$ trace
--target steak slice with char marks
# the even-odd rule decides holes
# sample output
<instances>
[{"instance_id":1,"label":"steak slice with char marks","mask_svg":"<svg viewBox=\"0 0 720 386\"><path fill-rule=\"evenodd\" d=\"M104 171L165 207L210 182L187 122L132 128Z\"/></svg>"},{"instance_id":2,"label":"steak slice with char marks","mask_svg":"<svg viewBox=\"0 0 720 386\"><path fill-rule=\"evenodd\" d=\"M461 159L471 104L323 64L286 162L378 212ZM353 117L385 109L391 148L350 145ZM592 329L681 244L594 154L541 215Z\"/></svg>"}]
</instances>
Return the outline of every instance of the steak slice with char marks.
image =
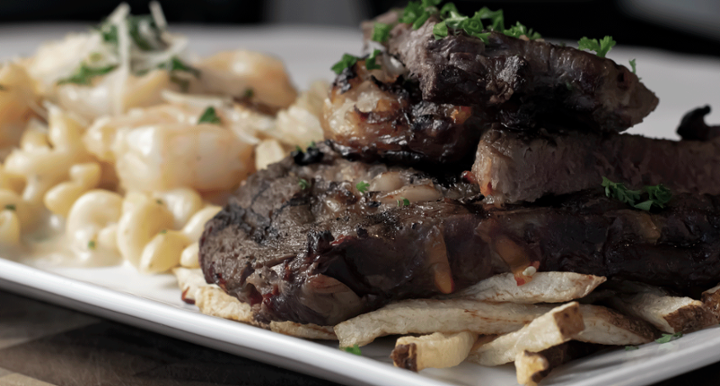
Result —
<instances>
[{"instance_id":1,"label":"steak slice with char marks","mask_svg":"<svg viewBox=\"0 0 720 386\"><path fill-rule=\"evenodd\" d=\"M720 281L720 199L710 196L676 195L666 209L654 214L633 209L618 201L605 198L600 191L553 198L533 205L510 205L503 209L480 204L477 187L465 182L440 182L414 170L344 160L321 143L322 158L314 156L315 163L296 165L290 157L251 176L214 220L209 221L200 242L200 261L207 282L217 284L240 300L251 304L256 318L261 321L278 320L331 325L396 300L411 298L425 298L461 289L500 272L514 272L519 279L530 264L542 271L569 271L621 278L665 286L685 293L695 286L708 288Z\"/></svg>"},{"instance_id":2,"label":"steak slice with char marks","mask_svg":"<svg viewBox=\"0 0 720 386\"><path fill-rule=\"evenodd\" d=\"M600 135L570 131L552 134L542 131L530 134L504 130L492 130L485 132L481 138L472 170L476 180L489 203L502 204L526 201L532 202L546 195L560 195L600 187L603 176L637 190L645 185L656 185L661 183L676 193L681 192L705 194L720 194L720 139L705 142L697 141L678 141L648 138L636 135Z\"/></svg>"},{"instance_id":3,"label":"steak slice with char marks","mask_svg":"<svg viewBox=\"0 0 720 386\"><path fill-rule=\"evenodd\" d=\"M401 23L394 27L386 44L390 53L397 56L410 72L410 78L419 80L423 99L436 103L483 107L497 115L495 119L506 127L524 130L534 129L538 123L556 123L564 125L581 125L589 131L620 132L640 122L657 106L658 100L654 93L647 89L631 71L609 59L569 47L563 47L540 40L519 39L495 32L490 33L487 44L463 33L453 34L438 40L433 37L433 28L439 19L432 17L416 31L410 25Z\"/></svg>"}]
</instances>

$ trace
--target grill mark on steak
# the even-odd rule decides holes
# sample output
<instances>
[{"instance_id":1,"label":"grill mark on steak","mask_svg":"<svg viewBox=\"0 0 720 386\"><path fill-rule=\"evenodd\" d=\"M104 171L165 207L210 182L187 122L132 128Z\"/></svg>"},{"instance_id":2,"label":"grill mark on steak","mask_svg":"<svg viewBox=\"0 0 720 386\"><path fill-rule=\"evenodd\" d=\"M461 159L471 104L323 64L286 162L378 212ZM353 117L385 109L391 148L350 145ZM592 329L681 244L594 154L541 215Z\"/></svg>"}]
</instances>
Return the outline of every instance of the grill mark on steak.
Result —
<instances>
[{"instance_id":1,"label":"grill mark on steak","mask_svg":"<svg viewBox=\"0 0 720 386\"><path fill-rule=\"evenodd\" d=\"M476 38L461 33L436 40L432 32L437 19L433 17L415 31L410 25L401 23L394 27L386 45L391 55L397 56L410 72L410 78L419 80L423 99L434 103L481 107L495 114L496 120L510 129L533 130L538 122L568 125L580 125L589 131L620 132L642 121L657 106L658 98L641 83L636 75L626 68L609 59L569 47L562 47L544 41L513 38L497 32L490 32L488 45Z\"/></svg>"},{"instance_id":2,"label":"grill mark on steak","mask_svg":"<svg viewBox=\"0 0 720 386\"><path fill-rule=\"evenodd\" d=\"M677 194L664 210L651 213L634 210L619 201L608 199L599 191L544 198L535 204L509 205L504 208L463 202L462 198L478 196L476 187L459 180L442 185L416 170L344 160L324 144L317 145L324 154L323 161L309 165L296 165L290 157L250 177L228 204L207 226L200 243L200 261L207 282L219 284L230 294L251 305L257 321L281 320L330 325L399 299L431 297L453 289L458 290L497 273L515 270L533 264L543 271L569 271L628 279L673 288L682 294L696 287L712 287L720 278L720 199L712 196ZM394 194L400 191L413 200L410 206L397 206ZM370 182L370 192L361 195L353 187L359 180ZM314 182L302 191L297 183L300 177Z\"/></svg>"},{"instance_id":3,"label":"grill mark on steak","mask_svg":"<svg viewBox=\"0 0 720 386\"><path fill-rule=\"evenodd\" d=\"M653 139L635 135L601 135L571 131L549 133L542 130L533 134L493 129L484 133L478 146L475 163L472 169L475 179L488 202L498 204L535 200L543 196L566 194L600 186L603 176L637 190L645 185L656 185L661 183L676 192L720 194L720 139L706 142Z\"/></svg>"}]
</instances>

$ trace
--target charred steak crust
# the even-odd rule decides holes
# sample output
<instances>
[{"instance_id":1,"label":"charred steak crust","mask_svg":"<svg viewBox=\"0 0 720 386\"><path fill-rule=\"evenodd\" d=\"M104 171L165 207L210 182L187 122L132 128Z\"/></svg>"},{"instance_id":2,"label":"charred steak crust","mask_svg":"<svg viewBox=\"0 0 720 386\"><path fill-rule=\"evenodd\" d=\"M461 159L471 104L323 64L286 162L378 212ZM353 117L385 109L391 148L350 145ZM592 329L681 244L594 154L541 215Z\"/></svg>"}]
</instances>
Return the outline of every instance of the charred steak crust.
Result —
<instances>
[{"instance_id":1,"label":"charred steak crust","mask_svg":"<svg viewBox=\"0 0 720 386\"><path fill-rule=\"evenodd\" d=\"M546 198L532 205L509 205L503 209L474 203L462 198L477 195L471 184L441 185L414 170L344 160L324 144L317 145L325 155L321 162L303 166L288 158L250 177L220 214L208 223L200 242L200 261L207 282L218 284L230 294L251 305L258 321L283 320L328 326L396 300L427 297L458 290L499 272L521 272L529 265L538 266L541 271L569 271L629 279L666 286L682 293L716 284L720 275L720 200L715 196L675 195L668 208L655 213L639 211L593 192ZM370 192L360 194L354 187L358 180L370 181ZM396 202L399 193L414 199L408 206ZM296 183L300 177L312 182L305 190Z\"/></svg>"},{"instance_id":2,"label":"charred steak crust","mask_svg":"<svg viewBox=\"0 0 720 386\"><path fill-rule=\"evenodd\" d=\"M347 68L336 78L324 109L323 127L325 138L332 141L334 149L349 159L370 162L381 160L391 163L419 166L444 164L472 163L472 152L481 132L481 119L473 115L470 107L439 104L422 100L417 83L381 70L366 71L364 61L360 61L356 65Z\"/></svg>"},{"instance_id":3,"label":"charred steak crust","mask_svg":"<svg viewBox=\"0 0 720 386\"><path fill-rule=\"evenodd\" d=\"M677 133L683 140L702 141L707 141L720 136L720 125L709 126L705 121L705 116L711 112L710 106L706 104L706 106L692 110L684 115L677 129Z\"/></svg>"},{"instance_id":4,"label":"charred steak crust","mask_svg":"<svg viewBox=\"0 0 720 386\"><path fill-rule=\"evenodd\" d=\"M518 39L494 32L490 33L488 44L462 33L435 40L432 30L438 19L431 18L416 31L408 24L399 24L392 30L387 46L390 53L402 61L410 73L410 78L419 80L423 100L441 104L469 106L481 106L496 115L496 119L506 127L525 130L534 128L536 123L558 122L567 125L582 123L591 131L620 132L642 121L657 106L658 98L641 83L635 74L609 59L569 47L563 47L540 40Z\"/></svg>"},{"instance_id":5,"label":"charred steak crust","mask_svg":"<svg viewBox=\"0 0 720 386\"><path fill-rule=\"evenodd\" d=\"M488 202L500 204L535 200L546 195L560 195L598 187L604 177L623 183L634 189L662 183L676 193L681 192L705 194L720 194L720 139L704 142L655 139L630 134L606 135L568 131L550 133L542 130L532 134L494 129L485 132L480 140L473 167L474 176Z\"/></svg>"}]
</instances>

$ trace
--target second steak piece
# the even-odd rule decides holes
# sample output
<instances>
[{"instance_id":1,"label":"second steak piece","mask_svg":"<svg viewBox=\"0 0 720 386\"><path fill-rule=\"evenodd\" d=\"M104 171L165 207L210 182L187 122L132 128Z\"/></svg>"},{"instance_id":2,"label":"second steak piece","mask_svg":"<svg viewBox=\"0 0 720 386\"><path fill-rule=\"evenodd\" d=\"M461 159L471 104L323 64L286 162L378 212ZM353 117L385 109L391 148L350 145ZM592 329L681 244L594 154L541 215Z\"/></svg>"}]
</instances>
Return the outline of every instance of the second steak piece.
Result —
<instances>
[{"instance_id":1,"label":"second steak piece","mask_svg":"<svg viewBox=\"0 0 720 386\"><path fill-rule=\"evenodd\" d=\"M466 106L472 105L494 110L498 120L508 127L524 130L534 129L538 122L577 123L588 130L608 132L620 132L640 122L657 106L658 100L654 93L647 89L631 71L609 59L573 48L555 45L544 41L513 38L497 32L490 33L487 45L477 38L460 33L437 40L432 34L437 18L431 18L416 31L409 24L399 24L392 30L388 45L389 52L399 58L410 72L410 78L419 80L423 99L432 102Z\"/></svg>"},{"instance_id":2,"label":"second steak piece","mask_svg":"<svg viewBox=\"0 0 720 386\"><path fill-rule=\"evenodd\" d=\"M518 202L532 202L544 196L565 194L601 186L603 176L634 189L647 185L663 184L675 192L720 194L720 140L704 142L696 141L677 141L647 138L642 136L628 134L605 136L571 131L551 134L543 131L531 135L503 130L489 130L481 137L472 171L475 178L488 202L498 204Z\"/></svg>"}]
</instances>

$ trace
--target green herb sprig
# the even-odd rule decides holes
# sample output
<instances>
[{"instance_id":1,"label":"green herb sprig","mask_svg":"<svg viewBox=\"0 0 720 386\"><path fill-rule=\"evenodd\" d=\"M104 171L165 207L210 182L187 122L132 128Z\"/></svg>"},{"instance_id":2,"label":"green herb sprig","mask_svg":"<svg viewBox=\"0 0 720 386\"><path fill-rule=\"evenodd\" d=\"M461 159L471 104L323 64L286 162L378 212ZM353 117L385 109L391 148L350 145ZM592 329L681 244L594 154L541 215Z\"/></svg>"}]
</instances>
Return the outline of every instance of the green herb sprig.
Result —
<instances>
[{"instance_id":1,"label":"green herb sprig","mask_svg":"<svg viewBox=\"0 0 720 386\"><path fill-rule=\"evenodd\" d=\"M613 198L639 209L646 211L650 211L653 206L664 208L667 203L672 199L672 193L668 188L661 184L653 186L646 186L641 190L632 190L626 187L621 183L616 183L603 176L602 186L605 188L605 193L607 197ZM643 190L648 194L648 199L640 202Z\"/></svg>"},{"instance_id":2,"label":"green herb sprig","mask_svg":"<svg viewBox=\"0 0 720 386\"><path fill-rule=\"evenodd\" d=\"M16 209L16 205L14 204L6 204L4 207L5 210L15 211Z\"/></svg>"},{"instance_id":3,"label":"green herb sprig","mask_svg":"<svg viewBox=\"0 0 720 386\"><path fill-rule=\"evenodd\" d=\"M333 65L331 68L338 75L342 73L344 69L351 67L355 65L359 59L358 57L348 54L344 54L341 60Z\"/></svg>"},{"instance_id":4,"label":"green herb sprig","mask_svg":"<svg viewBox=\"0 0 720 386\"><path fill-rule=\"evenodd\" d=\"M207 108L199 118L198 120L198 124L207 123L214 124L218 124L218 125L222 123L213 106Z\"/></svg>"},{"instance_id":5,"label":"green herb sprig","mask_svg":"<svg viewBox=\"0 0 720 386\"><path fill-rule=\"evenodd\" d=\"M301 178L298 180L298 184L301 190L305 190L305 189L309 188L310 185L308 181L304 179Z\"/></svg>"},{"instance_id":6,"label":"green herb sprig","mask_svg":"<svg viewBox=\"0 0 720 386\"><path fill-rule=\"evenodd\" d=\"M365 64L367 70L370 70L381 69L381 65L376 62L377 56L381 54L383 52L379 51L381 50L375 49L371 55L366 59Z\"/></svg>"},{"instance_id":7,"label":"green herb sprig","mask_svg":"<svg viewBox=\"0 0 720 386\"><path fill-rule=\"evenodd\" d=\"M357 344L353 345L355 346L350 347L346 347L340 348L344 351L355 355L361 356L362 355L361 350Z\"/></svg>"},{"instance_id":8,"label":"green herb sprig","mask_svg":"<svg viewBox=\"0 0 720 386\"><path fill-rule=\"evenodd\" d=\"M456 33L461 30L470 36L477 37L487 44L490 31L495 31L512 37L519 38L523 35L532 40L543 37L538 33L518 22L507 30L504 26L504 15L501 9L493 11L486 7L484 7L478 11L471 17L466 16L459 13L456 6L452 3L447 3L440 9L440 17L442 21L436 24L433 29L433 36L438 40L448 36L451 32ZM490 22L486 29L483 23L483 20Z\"/></svg>"},{"instance_id":9,"label":"green herb sprig","mask_svg":"<svg viewBox=\"0 0 720 386\"><path fill-rule=\"evenodd\" d=\"M664 334L659 338L654 341L657 343L662 344L667 343L673 340L679 339L683 336L683 332L676 332L678 333L670 334Z\"/></svg>"},{"instance_id":10,"label":"green herb sprig","mask_svg":"<svg viewBox=\"0 0 720 386\"><path fill-rule=\"evenodd\" d=\"M596 52L597 56L601 57L605 57L608 52L616 45L616 43L611 36L606 36L599 41L596 39L590 39L586 37L581 38L578 43L578 49L583 50L588 50Z\"/></svg>"},{"instance_id":11,"label":"green herb sprig","mask_svg":"<svg viewBox=\"0 0 720 386\"><path fill-rule=\"evenodd\" d=\"M114 65L110 65L102 67L90 67L83 62L78 69L71 75L67 78L62 79L58 80L57 84L60 85L72 83L72 84L87 85L91 85L91 80L95 77L104 75L114 70L118 66Z\"/></svg>"},{"instance_id":12,"label":"green herb sprig","mask_svg":"<svg viewBox=\"0 0 720 386\"><path fill-rule=\"evenodd\" d=\"M390 32L393 26L392 25L378 22L374 23L374 25L371 40L377 42L382 43L386 42L389 38Z\"/></svg>"},{"instance_id":13,"label":"green herb sprig","mask_svg":"<svg viewBox=\"0 0 720 386\"><path fill-rule=\"evenodd\" d=\"M516 25L511 27L503 31L505 35L517 38L524 35L529 39L532 40L538 39L542 37L538 32L534 32L532 28L528 28L519 22L516 22Z\"/></svg>"},{"instance_id":14,"label":"green herb sprig","mask_svg":"<svg viewBox=\"0 0 720 386\"><path fill-rule=\"evenodd\" d=\"M401 198L397 200L398 207L409 206L410 204L410 203L409 199L402 197Z\"/></svg>"},{"instance_id":15,"label":"green herb sprig","mask_svg":"<svg viewBox=\"0 0 720 386\"><path fill-rule=\"evenodd\" d=\"M369 183L365 181L361 181L356 184L356 189L361 193L366 193L368 190L370 185Z\"/></svg>"}]
</instances>

